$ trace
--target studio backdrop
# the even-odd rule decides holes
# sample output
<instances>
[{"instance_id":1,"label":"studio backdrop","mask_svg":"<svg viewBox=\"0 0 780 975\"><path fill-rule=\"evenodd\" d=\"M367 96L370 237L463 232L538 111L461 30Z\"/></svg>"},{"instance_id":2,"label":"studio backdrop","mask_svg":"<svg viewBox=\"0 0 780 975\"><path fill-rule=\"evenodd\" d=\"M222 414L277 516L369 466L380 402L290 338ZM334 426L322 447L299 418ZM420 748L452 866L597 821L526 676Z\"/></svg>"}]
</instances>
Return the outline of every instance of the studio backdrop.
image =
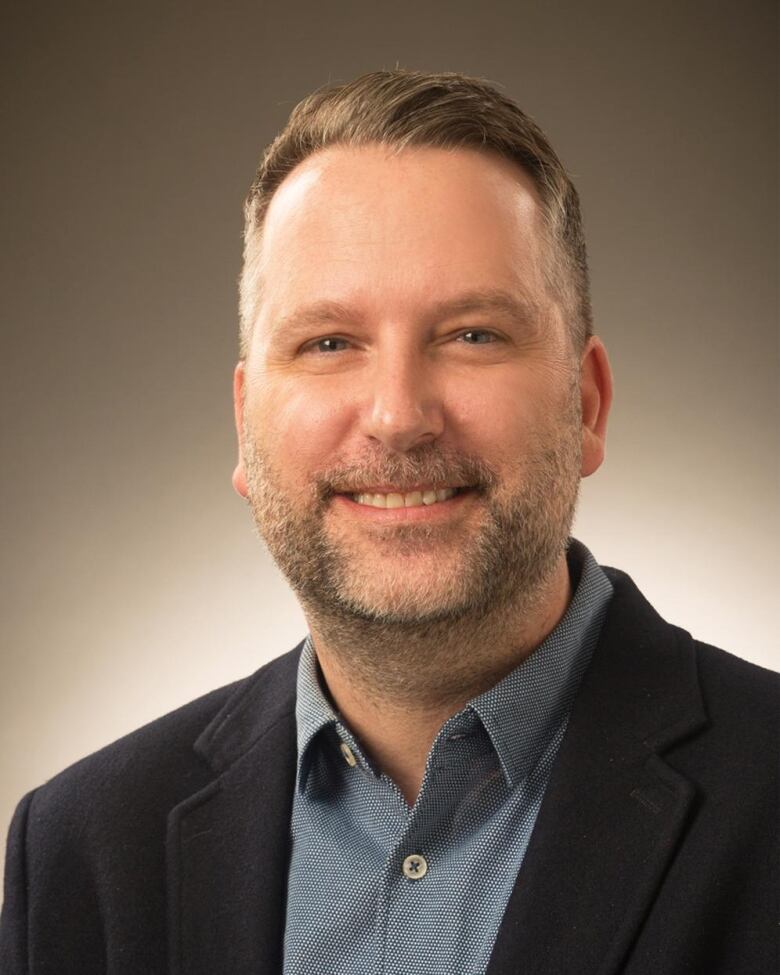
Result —
<instances>
[{"instance_id":1,"label":"studio backdrop","mask_svg":"<svg viewBox=\"0 0 780 975\"><path fill-rule=\"evenodd\" d=\"M596 327L610 353L617 383L606 465L584 485L575 531L601 562L626 569L666 618L747 659L777 669L775 564L778 546L777 125L777 7L773 0L640 2L341 2L121 3L10 3L0 42L3 112L2 412L2 636L0 687L0 827L4 835L15 801L65 765L195 696L246 674L296 644L306 630L297 604L252 531L248 511L229 486L235 456L230 378L237 351L236 281L241 254L242 202L260 154L298 100L315 87L382 67L456 70L495 81L545 128L580 190L589 246Z\"/></svg>"}]
</instances>

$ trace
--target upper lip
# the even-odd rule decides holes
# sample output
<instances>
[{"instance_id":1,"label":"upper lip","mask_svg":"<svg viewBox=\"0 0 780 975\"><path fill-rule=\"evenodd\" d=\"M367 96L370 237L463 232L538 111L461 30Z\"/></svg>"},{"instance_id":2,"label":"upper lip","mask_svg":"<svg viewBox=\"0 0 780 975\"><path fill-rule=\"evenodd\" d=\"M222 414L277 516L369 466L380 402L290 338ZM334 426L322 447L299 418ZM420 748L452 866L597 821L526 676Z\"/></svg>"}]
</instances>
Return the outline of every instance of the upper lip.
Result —
<instances>
[{"instance_id":1,"label":"upper lip","mask_svg":"<svg viewBox=\"0 0 780 975\"><path fill-rule=\"evenodd\" d=\"M416 492L420 492L442 490L452 488L454 489L466 487L466 485L456 484L447 484L433 485L429 483L427 484L420 484L407 487L400 487L396 485L378 485L364 486L350 489L340 493L350 493L354 494L367 493L380 493L387 494L391 493L406 494Z\"/></svg>"}]
</instances>

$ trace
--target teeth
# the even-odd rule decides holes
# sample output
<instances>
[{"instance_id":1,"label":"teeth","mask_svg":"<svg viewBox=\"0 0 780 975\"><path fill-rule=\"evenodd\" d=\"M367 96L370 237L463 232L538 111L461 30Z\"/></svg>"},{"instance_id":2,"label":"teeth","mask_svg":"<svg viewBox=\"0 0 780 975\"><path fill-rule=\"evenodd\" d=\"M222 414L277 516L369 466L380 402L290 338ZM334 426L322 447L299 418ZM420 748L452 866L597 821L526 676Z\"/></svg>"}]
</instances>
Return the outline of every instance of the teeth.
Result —
<instances>
[{"instance_id":1,"label":"teeth","mask_svg":"<svg viewBox=\"0 0 780 975\"><path fill-rule=\"evenodd\" d=\"M351 498L359 504L381 508L390 508L413 507L423 505L430 505L452 498L456 493L456 488L446 488L437 490L413 491L405 494L397 493L380 494L364 493L352 494Z\"/></svg>"}]
</instances>

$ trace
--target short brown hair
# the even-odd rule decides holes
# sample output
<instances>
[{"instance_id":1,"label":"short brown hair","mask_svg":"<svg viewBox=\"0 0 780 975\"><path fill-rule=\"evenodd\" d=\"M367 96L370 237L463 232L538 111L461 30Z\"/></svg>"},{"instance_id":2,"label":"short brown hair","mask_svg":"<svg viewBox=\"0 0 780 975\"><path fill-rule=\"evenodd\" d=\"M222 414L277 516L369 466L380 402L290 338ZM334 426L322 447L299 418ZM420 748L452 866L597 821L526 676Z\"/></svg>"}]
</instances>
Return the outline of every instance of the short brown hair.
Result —
<instances>
[{"instance_id":1,"label":"short brown hair","mask_svg":"<svg viewBox=\"0 0 780 975\"><path fill-rule=\"evenodd\" d=\"M258 259L262 225L270 201L277 188L299 163L318 151L331 146L381 144L400 151L406 147L463 148L492 151L516 163L534 180L552 247L547 277L554 294L561 299L575 349L581 350L592 329L586 250L577 191L553 148L538 125L513 102L488 82L451 72L434 74L399 69L368 73L348 83L323 87L302 100L293 110L286 125L264 153L245 202L244 261L240 281L241 355L246 355L259 299Z\"/></svg>"}]
</instances>

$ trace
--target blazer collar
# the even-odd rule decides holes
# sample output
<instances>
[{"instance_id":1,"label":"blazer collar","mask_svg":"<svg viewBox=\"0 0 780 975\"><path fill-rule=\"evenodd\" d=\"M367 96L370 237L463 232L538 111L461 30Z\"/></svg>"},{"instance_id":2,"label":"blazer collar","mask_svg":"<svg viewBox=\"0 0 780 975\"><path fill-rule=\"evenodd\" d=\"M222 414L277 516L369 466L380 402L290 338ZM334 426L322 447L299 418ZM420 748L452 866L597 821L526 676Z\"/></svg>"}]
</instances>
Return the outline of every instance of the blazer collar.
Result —
<instances>
[{"instance_id":1,"label":"blazer collar","mask_svg":"<svg viewBox=\"0 0 780 975\"><path fill-rule=\"evenodd\" d=\"M217 715L212 720L195 742L195 751L217 772L222 772L239 759L266 735L280 722L286 721L295 710L295 693L298 662L304 640L290 652L272 661L240 684Z\"/></svg>"},{"instance_id":2,"label":"blazer collar","mask_svg":"<svg viewBox=\"0 0 780 975\"><path fill-rule=\"evenodd\" d=\"M222 971L237 975L281 971L296 748L294 711L295 681L300 646L244 680L195 743L195 749L218 775L211 783L175 808L169 815L166 846L169 923L169 972L173 975L211 975Z\"/></svg>"},{"instance_id":3,"label":"blazer collar","mask_svg":"<svg viewBox=\"0 0 780 975\"><path fill-rule=\"evenodd\" d=\"M697 679L695 653L690 634L664 623L625 574L609 569L615 592L590 668L583 679L513 894L510 899L487 971L489 975L513 975L519 968L528 975L575 971L580 975L612 975L620 969L683 833L694 796L694 786L663 761L662 751L704 726L706 717Z\"/></svg>"}]
</instances>

